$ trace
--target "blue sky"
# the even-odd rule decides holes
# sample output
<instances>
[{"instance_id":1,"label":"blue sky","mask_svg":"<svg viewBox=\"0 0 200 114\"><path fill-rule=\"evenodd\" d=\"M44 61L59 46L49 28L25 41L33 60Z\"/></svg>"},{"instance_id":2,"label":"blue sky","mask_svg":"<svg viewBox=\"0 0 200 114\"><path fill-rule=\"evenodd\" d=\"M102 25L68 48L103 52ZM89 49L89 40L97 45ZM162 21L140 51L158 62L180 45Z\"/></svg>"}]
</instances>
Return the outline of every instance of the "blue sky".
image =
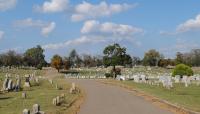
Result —
<instances>
[{"instance_id":1,"label":"blue sky","mask_svg":"<svg viewBox=\"0 0 200 114\"><path fill-rule=\"evenodd\" d=\"M0 0L0 54L9 50L15 50L21 53L27 49L40 44L45 50L46 59L49 60L53 54L59 54L66 57L70 50L75 49L81 54L86 53L96 55L102 55L102 51L105 46L111 43L118 43L127 48L128 53L135 56L143 57L144 53L150 49L155 49L161 52L167 57L174 57L177 51L186 52L195 48L200 48L200 1L194 0L149 0L84 0L86 1L80 0Z\"/></svg>"}]
</instances>

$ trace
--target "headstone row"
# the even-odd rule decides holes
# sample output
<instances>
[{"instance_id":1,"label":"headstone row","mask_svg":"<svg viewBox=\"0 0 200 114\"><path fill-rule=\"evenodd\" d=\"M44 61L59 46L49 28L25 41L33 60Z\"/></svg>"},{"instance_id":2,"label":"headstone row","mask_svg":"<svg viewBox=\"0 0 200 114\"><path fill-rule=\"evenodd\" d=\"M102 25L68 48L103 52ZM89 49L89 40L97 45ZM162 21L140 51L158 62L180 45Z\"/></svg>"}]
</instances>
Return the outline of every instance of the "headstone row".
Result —
<instances>
[{"instance_id":1,"label":"headstone row","mask_svg":"<svg viewBox=\"0 0 200 114\"><path fill-rule=\"evenodd\" d=\"M45 114L45 112L40 110L40 105L38 104L34 104L33 106L32 113L31 113L29 109L25 109L23 110L23 114L41 114Z\"/></svg>"}]
</instances>

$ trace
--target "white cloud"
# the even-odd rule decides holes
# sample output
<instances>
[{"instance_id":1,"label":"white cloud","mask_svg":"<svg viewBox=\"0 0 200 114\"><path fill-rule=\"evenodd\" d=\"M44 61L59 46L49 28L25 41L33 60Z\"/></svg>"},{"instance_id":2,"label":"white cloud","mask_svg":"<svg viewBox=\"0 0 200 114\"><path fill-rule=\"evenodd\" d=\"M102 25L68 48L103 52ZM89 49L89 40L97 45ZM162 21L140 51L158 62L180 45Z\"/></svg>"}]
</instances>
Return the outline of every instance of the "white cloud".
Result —
<instances>
[{"instance_id":1,"label":"white cloud","mask_svg":"<svg viewBox=\"0 0 200 114\"><path fill-rule=\"evenodd\" d=\"M52 44L43 45L42 48L47 49L57 49L66 47L70 46L68 47L73 46L77 46L87 44L96 43L105 42L105 40L103 38L99 37L92 38L87 36L83 36L81 37L73 40L69 40L67 41L62 43L58 43Z\"/></svg>"},{"instance_id":2,"label":"white cloud","mask_svg":"<svg viewBox=\"0 0 200 114\"><path fill-rule=\"evenodd\" d=\"M163 35L175 35L187 32L200 31L200 14L198 15L193 19L190 19L181 24L179 24L176 28L176 30L172 31L168 32L170 31L160 31L160 34Z\"/></svg>"},{"instance_id":3,"label":"white cloud","mask_svg":"<svg viewBox=\"0 0 200 114\"><path fill-rule=\"evenodd\" d=\"M0 11L3 11L8 10L16 6L17 0L0 0Z\"/></svg>"},{"instance_id":4,"label":"white cloud","mask_svg":"<svg viewBox=\"0 0 200 114\"><path fill-rule=\"evenodd\" d=\"M50 24L43 28L42 27L42 32L41 32L44 36L48 36L48 34L52 32L55 28L56 26L55 22L51 22Z\"/></svg>"},{"instance_id":5,"label":"white cloud","mask_svg":"<svg viewBox=\"0 0 200 114\"><path fill-rule=\"evenodd\" d=\"M5 33L4 31L0 31L0 39L2 39Z\"/></svg>"},{"instance_id":6,"label":"white cloud","mask_svg":"<svg viewBox=\"0 0 200 114\"><path fill-rule=\"evenodd\" d=\"M200 30L200 14L198 15L197 15L195 19L190 19L185 22L184 23L179 25L176 30L178 32L185 32L195 30Z\"/></svg>"},{"instance_id":7,"label":"white cloud","mask_svg":"<svg viewBox=\"0 0 200 114\"><path fill-rule=\"evenodd\" d=\"M14 26L17 27L25 28L30 27L37 28L41 29L41 34L45 36L49 36L47 35L49 34L55 29L56 25L56 23L54 22L46 22L39 20L33 20L32 18L28 18L23 20L18 20L14 22Z\"/></svg>"},{"instance_id":8,"label":"white cloud","mask_svg":"<svg viewBox=\"0 0 200 114\"><path fill-rule=\"evenodd\" d=\"M90 21L86 21L83 26L81 30L81 33L84 34L91 35L89 34L95 35L106 36L119 38L121 37L125 38L132 37L134 34L143 32L143 29L138 28L128 25L121 24L117 24L110 22L100 23L99 21L93 20L88 20Z\"/></svg>"},{"instance_id":9,"label":"white cloud","mask_svg":"<svg viewBox=\"0 0 200 114\"><path fill-rule=\"evenodd\" d=\"M40 27L44 26L44 22L40 20L34 20L31 18L26 18L28 19L18 20L14 22L14 26L19 27Z\"/></svg>"},{"instance_id":10,"label":"white cloud","mask_svg":"<svg viewBox=\"0 0 200 114\"><path fill-rule=\"evenodd\" d=\"M74 21L80 21L88 19L93 19L98 17L111 16L113 14L119 13L126 10L131 8L132 7L136 6L136 4L132 5L127 4L123 3L125 4L110 4L110 5L105 2L106 1L99 2L101 3L94 5L96 4L87 3L89 2L84 1L83 3L79 4L76 6L75 7L75 13L71 16L71 20Z\"/></svg>"},{"instance_id":11,"label":"white cloud","mask_svg":"<svg viewBox=\"0 0 200 114\"><path fill-rule=\"evenodd\" d=\"M35 10L41 12L46 13L50 13L61 12L67 9L69 4L69 0L48 0L50 1L45 1L42 6L36 5L34 8Z\"/></svg>"}]
</instances>

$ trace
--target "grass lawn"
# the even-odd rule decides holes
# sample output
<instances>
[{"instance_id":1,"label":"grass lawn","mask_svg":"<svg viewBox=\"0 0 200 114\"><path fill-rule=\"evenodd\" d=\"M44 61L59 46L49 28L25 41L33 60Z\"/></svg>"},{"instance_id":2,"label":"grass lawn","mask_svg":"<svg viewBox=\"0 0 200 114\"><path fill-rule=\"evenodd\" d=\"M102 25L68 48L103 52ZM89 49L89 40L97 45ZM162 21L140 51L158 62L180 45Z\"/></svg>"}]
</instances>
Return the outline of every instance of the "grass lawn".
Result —
<instances>
[{"instance_id":1,"label":"grass lawn","mask_svg":"<svg viewBox=\"0 0 200 114\"><path fill-rule=\"evenodd\" d=\"M29 89L23 89L22 91L18 92L0 93L0 114L21 114L24 108L25 109L26 108L32 110L32 106L35 104L39 104L41 108L41 110L48 114L71 114L74 109L70 108L70 106L82 95L80 94L69 94L69 90L71 86L72 85L68 83L67 84L65 79L61 77L58 77L52 81L55 84L51 85L50 82L46 79L40 79L39 82L39 86L33 84L35 83L31 82L33 86ZM60 96L61 94L65 94L64 102L63 102L61 106L54 106L52 103L53 98L57 97L55 96ZM22 99L22 92L26 92L27 93L27 97L26 99ZM63 88L60 90L56 89L56 83L59 85L57 86ZM21 71L21 75L22 74L29 72L30 71ZM42 74L42 71L39 72ZM2 86L2 85L0 86L1 88Z\"/></svg>"},{"instance_id":2,"label":"grass lawn","mask_svg":"<svg viewBox=\"0 0 200 114\"><path fill-rule=\"evenodd\" d=\"M168 101L174 104L178 104L178 105L183 107L189 109L199 112L200 112L200 85L199 87L195 85L190 85L189 87L185 88L183 84L175 84L173 89L167 90L169 89L164 88L161 86L153 86L145 84L137 83L132 82L134 81L123 81L123 82L112 80L108 80L115 84L120 84L127 85L129 87L140 90L148 94L150 94L157 97Z\"/></svg>"}]
</instances>

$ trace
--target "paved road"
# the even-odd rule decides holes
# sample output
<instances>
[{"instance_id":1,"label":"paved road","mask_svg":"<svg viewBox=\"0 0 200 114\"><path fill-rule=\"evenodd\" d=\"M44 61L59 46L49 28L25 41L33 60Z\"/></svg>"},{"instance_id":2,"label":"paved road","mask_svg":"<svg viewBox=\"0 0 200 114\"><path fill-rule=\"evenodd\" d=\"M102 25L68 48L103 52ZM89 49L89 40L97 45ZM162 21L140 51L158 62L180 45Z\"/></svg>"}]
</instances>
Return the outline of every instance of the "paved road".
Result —
<instances>
[{"instance_id":1,"label":"paved road","mask_svg":"<svg viewBox=\"0 0 200 114\"><path fill-rule=\"evenodd\" d=\"M164 110L158 107L147 101L146 101L141 97L136 96L132 93L127 90L124 89L119 87L108 85L97 82L94 80L70 80L71 82L75 82L85 90L87 95L85 101L81 107L80 112L79 114L172 114L172 113L166 110Z\"/></svg>"}]
</instances>

